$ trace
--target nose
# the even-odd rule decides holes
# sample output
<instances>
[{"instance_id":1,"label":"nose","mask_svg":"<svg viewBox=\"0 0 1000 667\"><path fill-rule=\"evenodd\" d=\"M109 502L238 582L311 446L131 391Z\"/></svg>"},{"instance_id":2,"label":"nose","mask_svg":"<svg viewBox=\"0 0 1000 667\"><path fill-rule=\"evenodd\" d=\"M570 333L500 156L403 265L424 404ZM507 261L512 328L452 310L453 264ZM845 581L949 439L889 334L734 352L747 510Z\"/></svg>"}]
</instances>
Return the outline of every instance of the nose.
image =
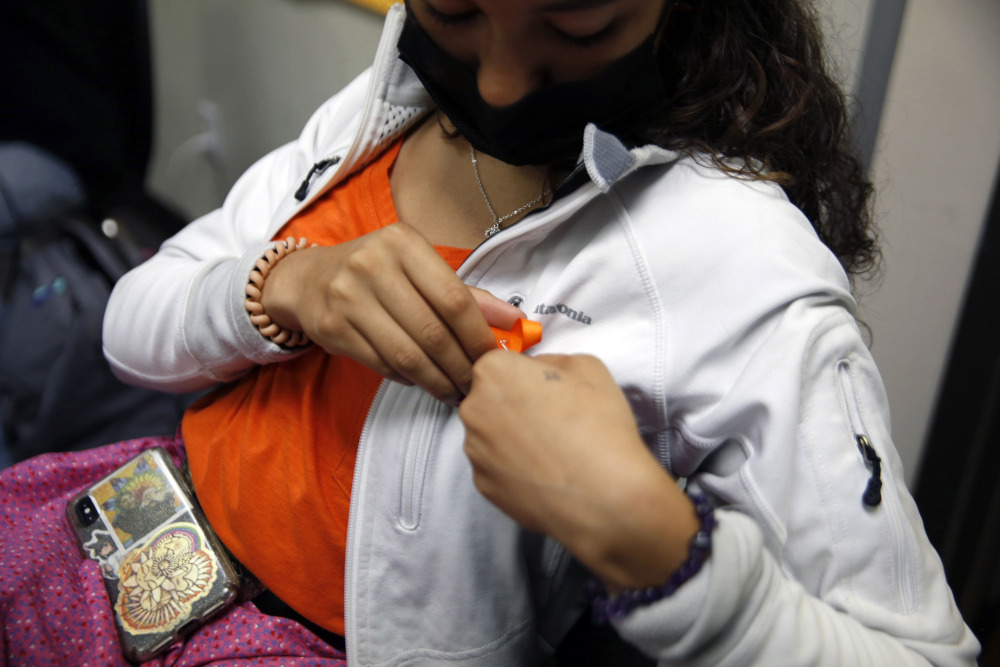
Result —
<instances>
[{"instance_id":1,"label":"nose","mask_svg":"<svg viewBox=\"0 0 1000 667\"><path fill-rule=\"evenodd\" d=\"M480 95L486 103L494 107L505 107L513 104L541 86L544 78L541 72L518 56L511 48L501 46L492 49L481 57L477 72L477 82Z\"/></svg>"}]
</instances>

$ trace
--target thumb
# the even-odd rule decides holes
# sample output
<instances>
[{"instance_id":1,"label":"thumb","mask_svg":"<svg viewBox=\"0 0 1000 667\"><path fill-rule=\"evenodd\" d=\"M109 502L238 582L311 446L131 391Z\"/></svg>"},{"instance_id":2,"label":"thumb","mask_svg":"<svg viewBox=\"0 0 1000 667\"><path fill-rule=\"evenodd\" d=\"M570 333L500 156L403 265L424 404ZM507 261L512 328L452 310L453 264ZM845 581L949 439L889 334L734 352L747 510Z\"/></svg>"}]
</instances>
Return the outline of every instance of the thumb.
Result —
<instances>
[{"instance_id":1,"label":"thumb","mask_svg":"<svg viewBox=\"0 0 1000 667\"><path fill-rule=\"evenodd\" d=\"M469 286L469 290L472 295L489 326L509 330L519 318L525 317L525 313L515 306L493 295L485 290Z\"/></svg>"}]
</instances>

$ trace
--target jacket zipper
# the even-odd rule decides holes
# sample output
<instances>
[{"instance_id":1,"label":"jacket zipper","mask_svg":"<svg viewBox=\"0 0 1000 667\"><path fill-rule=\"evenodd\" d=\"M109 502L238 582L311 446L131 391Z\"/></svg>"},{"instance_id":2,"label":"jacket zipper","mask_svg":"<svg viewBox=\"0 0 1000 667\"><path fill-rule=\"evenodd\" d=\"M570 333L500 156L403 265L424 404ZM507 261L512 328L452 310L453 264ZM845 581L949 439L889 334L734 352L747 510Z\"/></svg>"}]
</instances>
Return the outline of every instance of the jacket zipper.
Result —
<instances>
[{"instance_id":1,"label":"jacket zipper","mask_svg":"<svg viewBox=\"0 0 1000 667\"><path fill-rule=\"evenodd\" d=\"M841 360L837 366L837 375L841 393L850 422L851 431L866 466L870 471L870 476L862 497L864 504L869 507L877 507L881 502L882 475L881 466L881 460L871 442L865 429L850 373L849 363L845 360Z\"/></svg>"},{"instance_id":2,"label":"jacket zipper","mask_svg":"<svg viewBox=\"0 0 1000 667\"><path fill-rule=\"evenodd\" d=\"M880 505L886 513L887 527L901 560L909 560L913 548L907 533L899 528L903 523L899 515L899 508L892 502L882 503L882 462L869 436L864 424L850 369L850 361L842 360L837 363L836 373L841 396L850 422L851 431L866 466L871 472L867 485L862 496L863 503L871 510ZM914 584L912 570L901 563L896 563L897 570L903 574L898 582L898 595L903 608L908 612L913 609Z\"/></svg>"},{"instance_id":3,"label":"jacket zipper","mask_svg":"<svg viewBox=\"0 0 1000 667\"><path fill-rule=\"evenodd\" d=\"M353 557L358 509L356 499L361 498L362 493L359 488L364 480L360 467L356 465L353 479L347 532L345 544L344 592L345 598L345 654L353 657L357 639L356 621L353 615L353 570L357 565L357 558ZM369 408L358 442L357 462L362 463L365 459L368 439L373 419L384 396L389 380L383 380Z\"/></svg>"}]
</instances>

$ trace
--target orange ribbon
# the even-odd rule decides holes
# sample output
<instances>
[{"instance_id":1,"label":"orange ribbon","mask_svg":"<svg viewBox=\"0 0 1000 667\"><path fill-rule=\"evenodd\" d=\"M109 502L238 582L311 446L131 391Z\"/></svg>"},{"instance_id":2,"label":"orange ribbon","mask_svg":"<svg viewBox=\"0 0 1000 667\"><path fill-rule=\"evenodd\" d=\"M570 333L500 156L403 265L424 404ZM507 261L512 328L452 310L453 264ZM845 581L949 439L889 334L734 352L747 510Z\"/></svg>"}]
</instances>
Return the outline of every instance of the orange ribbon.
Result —
<instances>
[{"instance_id":1,"label":"orange ribbon","mask_svg":"<svg viewBox=\"0 0 1000 667\"><path fill-rule=\"evenodd\" d=\"M523 352L542 340L542 324L525 318L519 318L508 332L494 327L490 327L496 339L498 348L504 349L516 352Z\"/></svg>"}]
</instances>

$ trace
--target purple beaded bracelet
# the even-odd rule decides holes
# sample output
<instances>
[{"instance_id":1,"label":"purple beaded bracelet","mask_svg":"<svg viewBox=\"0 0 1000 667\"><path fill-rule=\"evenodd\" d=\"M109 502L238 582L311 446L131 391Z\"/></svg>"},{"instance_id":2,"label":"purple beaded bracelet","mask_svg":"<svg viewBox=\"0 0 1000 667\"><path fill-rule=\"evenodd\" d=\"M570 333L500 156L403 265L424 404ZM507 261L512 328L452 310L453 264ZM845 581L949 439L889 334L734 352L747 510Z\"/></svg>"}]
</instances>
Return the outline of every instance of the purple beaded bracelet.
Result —
<instances>
[{"instance_id":1,"label":"purple beaded bracelet","mask_svg":"<svg viewBox=\"0 0 1000 667\"><path fill-rule=\"evenodd\" d=\"M593 621L597 624L604 624L611 620L619 620L625 617L638 607L647 605L673 595L678 588L696 575L710 556L712 543L712 533L717 523L713 515L713 506L706 495L702 493L695 493L690 495L700 521L699 532L691 539L688 557L663 585L639 589L625 589L613 595L607 593L602 584L594 579L591 583Z\"/></svg>"}]
</instances>

